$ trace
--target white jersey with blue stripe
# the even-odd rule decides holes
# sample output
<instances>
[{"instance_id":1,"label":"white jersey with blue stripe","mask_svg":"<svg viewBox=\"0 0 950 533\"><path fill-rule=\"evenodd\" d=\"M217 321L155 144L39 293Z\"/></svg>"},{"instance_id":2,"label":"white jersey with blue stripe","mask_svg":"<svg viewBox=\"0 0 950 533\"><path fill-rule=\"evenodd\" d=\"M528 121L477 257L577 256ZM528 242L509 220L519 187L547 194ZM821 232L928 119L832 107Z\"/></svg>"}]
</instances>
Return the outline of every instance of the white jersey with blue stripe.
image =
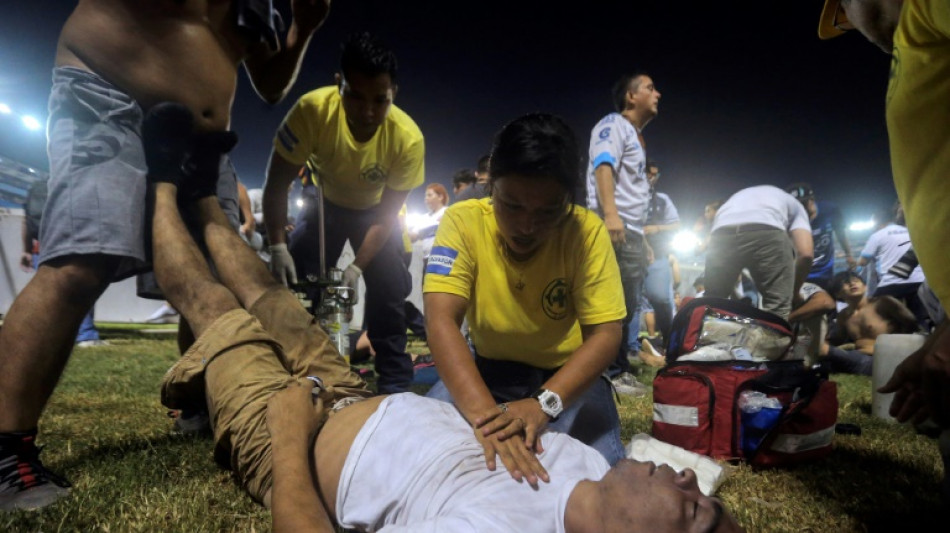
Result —
<instances>
[{"instance_id":1,"label":"white jersey with blue stripe","mask_svg":"<svg viewBox=\"0 0 950 533\"><path fill-rule=\"evenodd\" d=\"M635 127L619 113L611 113L599 121L592 131L589 150L589 161L587 177L587 195L589 208L603 214L600 208L595 173L595 169L602 164L608 164L613 168L615 179L614 198L619 215L628 229L642 234L647 215L650 192L650 188L646 173L646 155Z\"/></svg>"}]
</instances>

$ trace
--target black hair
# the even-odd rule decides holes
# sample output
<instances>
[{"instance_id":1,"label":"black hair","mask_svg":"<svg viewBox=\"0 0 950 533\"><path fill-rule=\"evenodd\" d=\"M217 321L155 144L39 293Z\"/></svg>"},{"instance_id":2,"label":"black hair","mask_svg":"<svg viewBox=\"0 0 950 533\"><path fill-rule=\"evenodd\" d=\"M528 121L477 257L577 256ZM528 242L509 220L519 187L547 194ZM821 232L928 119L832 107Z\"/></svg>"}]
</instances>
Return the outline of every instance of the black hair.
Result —
<instances>
[{"instance_id":1,"label":"black hair","mask_svg":"<svg viewBox=\"0 0 950 533\"><path fill-rule=\"evenodd\" d=\"M398 65L395 54L380 40L367 32L357 32L349 35L344 41L341 47L340 66L341 71L345 78L349 73L358 72L369 77L374 77L384 74L388 74L392 83L396 82Z\"/></svg>"},{"instance_id":2,"label":"black hair","mask_svg":"<svg viewBox=\"0 0 950 533\"><path fill-rule=\"evenodd\" d=\"M863 284L864 280L858 274L851 270L847 270L835 274L832 279L829 286L831 295L837 300L841 300L838 296L846 283L855 278L861 280Z\"/></svg>"},{"instance_id":3,"label":"black hair","mask_svg":"<svg viewBox=\"0 0 950 533\"><path fill-rule=\"evenodd\" d=\"M869 298L868 303L874 305L875 311L888 323L888 332L900 334L913 333L919 332L920 328L915 316L905 304L892 296L886 295Z\"/></svg>"},{"instance_id":4,"label":"black hair","mask_svg":"<svg viewBox=\"0 0 950 533\"><path fill-rule=\"evenodd\" d=\"M573 203L576 191L581 179L581 161L575 135L564 120L554 115L545 113L528 113L506 124L495 136L490 157L490 183L507 176L515 175L527 177L553 177L569 194Z\"/></svg>"},{"instance_id":5,"label":"black hair","mask_svg":"<svg viewBox=\"0 0 950 533\"><path fill-rule=\"evenodd\" d=\"M477 172L481 174L487 173L489 170L490 154L485 154L478 159L477 166Z\"/></svg>"},{"instance_id":6,"label":"black hair","mask_svg":"<svg viewBox=\"0 0 950 533\"><path fill-rule=\"evenodd\" d=\"M453 175L452 182L453 186L457 187L461 184L474 184L477 178L475 172L471 169L467 168L463 168L456 171Z\"/></svg>"},{"instance_id":7,"label":"black hair","mask_svg":"<svg viewBox=\"0 0 950 533\"><path fill-rule=\"evenodd\" d=\"M620 77L615 83L612 89L612 98L615 111L619 113L624 111L626 107L626 95L629 90L638 91L641 76L648 76L647 72L637 71L631 74L626 74Z\"/></svg>"},{"instance_id":8,"label":"black hair","mask_svg":"<svg viewBox=\"0 0 950 533\"><path fill-rule=\"evenodd\" d=\"M650 168L654 167L658 169L659 169L659 165L656 161L652 160L648 160L646 163L645 168L649 169Z\"/></svg>"}]
</instances>

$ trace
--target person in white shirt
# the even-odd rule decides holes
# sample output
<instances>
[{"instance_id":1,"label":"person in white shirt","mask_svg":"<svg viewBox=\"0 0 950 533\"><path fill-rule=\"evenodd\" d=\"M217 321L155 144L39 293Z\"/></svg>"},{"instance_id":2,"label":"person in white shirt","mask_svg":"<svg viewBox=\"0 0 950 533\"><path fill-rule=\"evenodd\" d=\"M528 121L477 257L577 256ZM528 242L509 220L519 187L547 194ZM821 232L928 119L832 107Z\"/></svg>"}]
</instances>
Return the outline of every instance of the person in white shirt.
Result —
<instances>
[{"instance_id":1,"label":"person in white shirt","mask_svg":"<svg viewBox=\"0 0 950 533\"><path fill-rule=\"evenodd\" d=\"M811 267L813 248L811 229L807 213L800 202L782 189L769 185L761 185L742 189L731 196L717 211L712 227L705 267L706 296L726 298L730 295L742 269L747 268L761 296L761 308L787 318L792 309L793 301L800 302L799 291Z\"/></svg>"},{"instance_id":2,"label":"person in white shirt","mask_svg":"<svg viewBox=\"0 0 950 533\"><path fill-rule=\"evenodd\" d=\"M882 210L875 216L876 230L868 239L858 260L858 265L863 267L873 261L877 283L873 291L873 296L892 295L906 305L914 315L921 326L929 328L929 316L918 295L919 286L924 282L925 277L914 250L908 230L903 224L903 216L899 209L895 211Z\"/></svg>"}]
</instances>

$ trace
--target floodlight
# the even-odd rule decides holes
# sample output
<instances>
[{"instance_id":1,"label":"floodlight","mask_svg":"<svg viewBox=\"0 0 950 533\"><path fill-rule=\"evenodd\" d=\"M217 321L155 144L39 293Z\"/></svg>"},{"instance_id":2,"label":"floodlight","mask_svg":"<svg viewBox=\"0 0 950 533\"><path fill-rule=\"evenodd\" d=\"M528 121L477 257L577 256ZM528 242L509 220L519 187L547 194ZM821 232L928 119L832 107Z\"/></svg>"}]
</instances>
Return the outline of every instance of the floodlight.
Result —
<instances>
[{"instance_id":1,"label":"floodlight","mask_svg":"<svg viewBox=\"0 0 950 533\"><path fill-rule=\"evenodd\" d=\"M693 252L700 243L700 240L692 231L684 230L679 232L674 236L671 244L674 250L683 253Z\"/></svg>"},{"instance_id":2,"label":"floodlight","mask_svg":"<svg viewBox=\"0 0 950 533\"><path fill-rule=\"evenodd\" d=\"M10 108L7 104L1 103L0 104L0 114L9 114L12 112Z\"/></svg>"},{"instance_id":3,"label":"floodlight","mask_svg":"<svg viewBox=\"0 0 950 533\"><path fill-rule=\"evenodd\" d=\"M874 223L873 218L872 220L853 222L849 227L850 231L860 232L869 230L874 227Z\"/></svg>"},{"instance_id":4,"label":"floodlight","mask_svg":"<svg viewBox=\"0 0 950 533\"><path fill-rule=\"evenodd\" d=\"M25 115L20 118L23 124L28 130L35 131L41 129L42 125L37 119L29 115Z\"/></svg>"}]
</instances>

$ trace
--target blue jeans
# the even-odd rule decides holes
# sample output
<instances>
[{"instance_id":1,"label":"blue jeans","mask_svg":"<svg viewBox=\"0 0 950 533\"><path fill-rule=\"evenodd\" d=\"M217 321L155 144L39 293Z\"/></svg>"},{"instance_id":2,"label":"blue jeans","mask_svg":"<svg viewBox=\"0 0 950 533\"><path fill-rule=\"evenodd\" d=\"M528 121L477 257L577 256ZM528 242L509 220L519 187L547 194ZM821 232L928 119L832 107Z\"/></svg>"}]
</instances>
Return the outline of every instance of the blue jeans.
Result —
<instances>
[{"instance_id":1,"label":"blue jeans","mask_svg":"<svg viewBox=\"0 0 950 533\"><path fill-rule=\"evenodd\" d=\"M627 314L622 323L622 337L618 355L614 362L607 369L607 375L613 378L624 372L629 372L631 368L627 355L627 350L638 351L639 347L638 335L641 316L640 309L640 301L646 275L646 258L642 235L627 229L625 233L625 242L619 245L615 245L615 251L619 267Z\"/></svg>"},{"instance_id":2,"label":"blue jeans","mask_svg":"<svg viewBox=\"0 0 950 533\"><path fill-rule=\"evenodd\" d=\"M657 257L647 268L647 273L644 284L644 293L653 308L657 328L664 340L668 339L674 313L673 289L672 268L667 257Z\"/></svg>"},{"instance_id":3,"label":"blue jeans","mask_svg":"<svg viewBox=\"0 0 950 533\"><path fill-rule=\"evenodd\" d=\"M546 429L568 434L600 452L611 466L625 457L625 450L620 437L620 427L619 418L610 383L604 376L594 382L576 401L564 410L557 420L549 423ZM440 378L426 394L427 397L454 404L450 393ZM531 389L524 396L530 395L535 389Z\"/></svg>"}]
</instances>

